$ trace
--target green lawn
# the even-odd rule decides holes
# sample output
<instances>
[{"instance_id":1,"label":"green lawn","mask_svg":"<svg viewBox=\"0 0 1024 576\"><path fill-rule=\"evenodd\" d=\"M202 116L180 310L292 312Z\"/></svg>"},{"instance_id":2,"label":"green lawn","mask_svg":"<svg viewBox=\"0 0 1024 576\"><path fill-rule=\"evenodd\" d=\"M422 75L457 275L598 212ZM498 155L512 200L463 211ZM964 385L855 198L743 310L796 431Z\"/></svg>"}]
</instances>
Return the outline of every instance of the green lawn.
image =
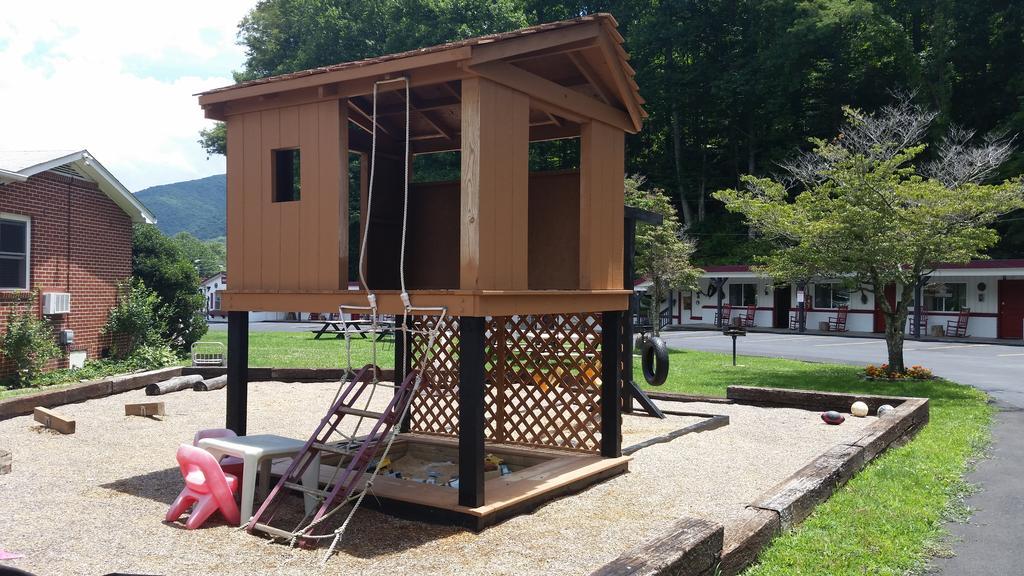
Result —
<instances>
[{"instance_id":1,"label":"green lawn","mask_svg":"<svg viewBox=\"0 0 1024 576\"><path fill-rule=\"evenodd\" d=\"M311 332L250 332L249 337L249 367L302 368L336 368L347 367L345 340L327 334L319 340L314 340ZM372 361L372 340L355 337L352 341L352 367L359 368ZM377 343L378 365L388 369L393 364L394 354L393 340L390 336ZM221 342L227 344L227 331L210 331L203 337L203 341Z\"/></svg>"},{"instance_id":2,"label":"green lawn","mask_svg":"<svg viewBox=\"0 0 1024 576\"><path fill-rule=\"evenodd\" d=\"M985 394L972 388L946 381L892 383L860 380L858 368L766 358L739 357L740 366L733 368L729 355L690 351L672 351L669 381L659 389L722 396L727 385L732 384L930 397L930 422L908 445L888 451L862 471L795 529L781 536L766 550L759 563L746 571L744 576L872 574L919 574L930 555L944 554L942 520L965 516L962 499L971 489L962 479L972 459L980 454L988 440L992 412Z\"/></svg>"}]
</instances>

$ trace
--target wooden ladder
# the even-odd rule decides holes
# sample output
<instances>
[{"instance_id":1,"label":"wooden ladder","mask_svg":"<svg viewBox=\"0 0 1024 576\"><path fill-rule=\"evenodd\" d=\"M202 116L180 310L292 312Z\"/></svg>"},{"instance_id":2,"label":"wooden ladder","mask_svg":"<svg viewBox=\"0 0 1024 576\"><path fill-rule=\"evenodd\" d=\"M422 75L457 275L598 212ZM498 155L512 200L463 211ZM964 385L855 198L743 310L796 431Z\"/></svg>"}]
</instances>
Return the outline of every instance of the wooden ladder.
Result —
<instances>
[{"instance_id":1,"label":"wooden ladder","mask_svg":"<svg viewBox=\"0 0 1024 576\"><path fill-rule=\"evenodd\" d=\"M330 512L335 502L344 503L358 493L368 466L388 444L394 427L405 412L413 396L417 372L411 370L399 386L384 385L394 389L394 393L386 409L381 413L355 408L355 404L366 390L381 385L373 381L373 375L378 369L371 365L366 365L356 373L330 408L302 449L292 460L288 468L247 525L248 532L262 532L274 537L290 539L296 536L292 531L272 526L271 523L283 497L286 489L298 490L323 500L310 523L313 527L302 536L316 536L327 523L320 520ZM304 487L300 478L320 453L350 458L345 469L335 476L333 485L321 490L318 483L316 489ZM347 414L375 421L370 433L340 445L328 443ZM298 537L297 542L301 547L314 547L317 539Z\"/></svg>"}]
</instances>

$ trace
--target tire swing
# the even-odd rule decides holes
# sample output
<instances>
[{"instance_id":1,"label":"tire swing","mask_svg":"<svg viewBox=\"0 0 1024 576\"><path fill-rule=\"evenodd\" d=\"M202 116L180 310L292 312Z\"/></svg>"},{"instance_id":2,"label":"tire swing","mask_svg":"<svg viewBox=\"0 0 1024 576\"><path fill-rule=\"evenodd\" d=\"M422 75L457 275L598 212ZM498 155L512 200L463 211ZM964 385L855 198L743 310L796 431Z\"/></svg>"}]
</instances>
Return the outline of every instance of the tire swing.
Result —
<instances>
[{"instance_id":1,"label":"tire swing","mask_svg":"<svg viewBox=\"0 0 1024 576\"><path fill-rule=\"evenodd\" d=\"M668 349L664 341L660 337L652 336L645 339L641 347L641 366L644 377L648 384L655 386L659 386L665 383L668 377L669 363Z\"/></svg>"}]
</instances>

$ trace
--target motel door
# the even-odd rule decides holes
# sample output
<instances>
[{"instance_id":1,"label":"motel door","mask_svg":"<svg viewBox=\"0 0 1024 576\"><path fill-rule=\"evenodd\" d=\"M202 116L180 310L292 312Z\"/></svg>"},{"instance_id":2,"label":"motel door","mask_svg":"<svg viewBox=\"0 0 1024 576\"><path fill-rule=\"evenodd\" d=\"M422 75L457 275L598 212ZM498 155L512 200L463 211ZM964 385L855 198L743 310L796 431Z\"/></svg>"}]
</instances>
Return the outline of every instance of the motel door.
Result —
<instances>
[{"instance_id":1,"label":"motel door","mask_svg":"<svg viewBox=\"0 0 1024 576\"><path fill-rule=\"evenodd\" d=\"M1024 339L1024 280L999 280L998 285L999 306L998 311L997 334L999 338L1012 339Z\"/></svg>"},{"instance_id":2,"label":"motel door","mask_svg":"<svg viewBox=\"0 0 1024 576\"><path fill-rule=\"evenodd\" d=\"M885 318L879 303L880 298L875 298L875 308L873 318L873 333L885 333ZM891 304L896 298L896 287L893 283L885 287L885 295Z\"/></svg>"}]
</instances>

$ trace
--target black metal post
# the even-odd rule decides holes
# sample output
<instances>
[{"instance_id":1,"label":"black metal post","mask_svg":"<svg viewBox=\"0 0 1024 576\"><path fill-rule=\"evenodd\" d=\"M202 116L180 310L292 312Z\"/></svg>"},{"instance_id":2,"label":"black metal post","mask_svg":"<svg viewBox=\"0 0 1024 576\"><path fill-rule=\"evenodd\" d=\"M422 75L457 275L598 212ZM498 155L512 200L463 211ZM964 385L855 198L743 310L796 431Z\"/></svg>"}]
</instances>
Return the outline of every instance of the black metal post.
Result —
<instances>
[{"instance_id":1,"label":"black metal post","mask_svg":"<svg viewBox=\"0 0 1024 576\"><path fill-rule=\"evenodd\" d=\"M460 380L458 393L459 405L459 505L469 507L478 507L484 505L485 410L485 317L459 317L460 333Z\"/></svg>"},{"instance_id":2,"label":"black metal post","mask_svg":"<svg viewBox=\"0 0 1024 576\"><path fill-rule=\"evenodd\" d=\"M622 336L624 340L622 347L623 378L632 380L633 370L633 356L634 322L639 310L637 296L632 293L635 283L635 244L636 220L627 216L624 221L624 264L623 269L624 289L631 291L629 302L629 309L622 323ZM626 413L633 413L633 396L625 393L622 398L622 411Z\"/></svg>"},{"instance_id":3,"label":"black metal post","mask_svg":"<svg viewBox=\"0 0 1024 576\"><path fill-rule=\"evenodd\" d=\"M248 311L229 311L228 316L228 356L227 377L226 426L240 436L246 435L248 368Z\"/></svg>"},{"instance_id":4,"label":"black metal post","mask_svg":"<svg viewBox=\"0 0 1024 576\"><path fill-rule=\"evenodd\" d=\"M620 335L619 327L623 311L604 311L602 315L602 375L601 398L601 456L606 457L621 457L621 428L620 423L621 395L621 377L619 361Z\"/></svg>"},{"instance_id":5,"label":"black metal post","mask_svg":"<svg viewBox=\"0 0 1024 576\"><path fill-rule=\"evenodd\" d=\"M732 364L735 368L736 364L737 337L737 334L732 334Z\"/></svg>"},{"instance_id":6,"label":"black metal post","mask_svg":"<svg viewBox=\"0 0 1024 576\"><path fill-rule=\"evenodd\" d=\"M798 330L801 334L806 331L806 283L805 281L799 281L797 285L798 295Z\"/></svg>"},{"instance_id":7,"label":"black metal post","mask_svg":"<svg viewBox=\"0 0 1024 576\"><path fill-rule=\"evenodd\" d=\"M399 390L398 386L403 382L408 373L408 344L404 328L412 325L412 319L403 315L395 325L394 338L394 384L396 385L395 394L397 394ZM411 407L399 423L399 433L406 433L410 431L410 419ZM417 401L413 397L412 402Z\"/></svg>"}]
</instances>

